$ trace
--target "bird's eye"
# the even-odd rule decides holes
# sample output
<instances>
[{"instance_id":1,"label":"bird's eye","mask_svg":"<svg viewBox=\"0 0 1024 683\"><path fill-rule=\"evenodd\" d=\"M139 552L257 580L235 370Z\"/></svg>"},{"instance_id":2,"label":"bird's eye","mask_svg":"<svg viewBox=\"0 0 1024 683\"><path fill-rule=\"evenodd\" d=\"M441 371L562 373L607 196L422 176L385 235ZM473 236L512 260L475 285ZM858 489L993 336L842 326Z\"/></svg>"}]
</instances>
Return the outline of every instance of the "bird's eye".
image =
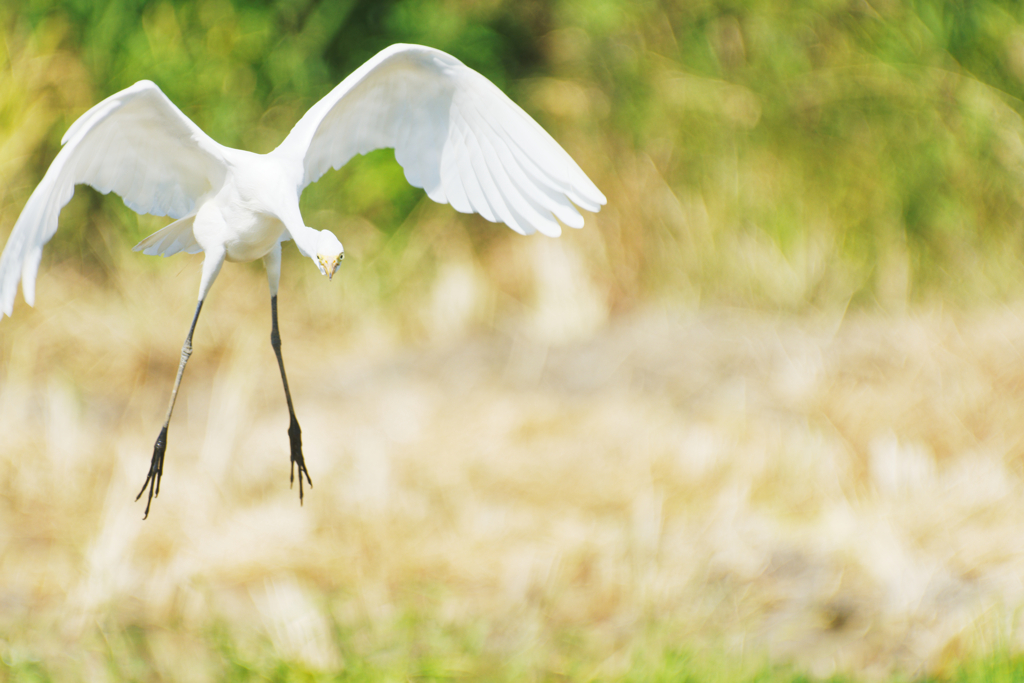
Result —
<instances>
[{"instance_id":1,"label":"bird's eye","mask_svg":"<svg viewBox=\"0 0 1024 683\"><path fill-rule=\"evenodd\" d=\"M339 257L339 261L343 260L344 259L344 255L342 252Z\"/></svg>"}]
</instances>

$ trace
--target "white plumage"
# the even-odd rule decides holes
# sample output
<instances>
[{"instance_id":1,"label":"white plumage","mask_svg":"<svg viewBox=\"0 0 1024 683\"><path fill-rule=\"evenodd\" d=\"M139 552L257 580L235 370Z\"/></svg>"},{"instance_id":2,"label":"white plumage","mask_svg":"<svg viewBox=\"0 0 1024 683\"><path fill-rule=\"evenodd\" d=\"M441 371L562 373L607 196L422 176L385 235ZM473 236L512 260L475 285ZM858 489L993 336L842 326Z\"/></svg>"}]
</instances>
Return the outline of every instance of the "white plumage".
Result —
<instances>
[{"instance_id":1,"label":"white plumage","mask_svg":"<svg viewBox=\"0 0 1024 683\"><path fill-rule=\"evenodd\" d=\"M343 257L343 247L334 234L305 226L299 211L300 192L331 168L340 168L355 155L392 147L408 181L435 201L503 223L522 234L560 235L560 223L579 228L584 221L576 206L596 212L607 200L565 151L536 122L487 79L444 52L423 46L394 45L377 54L312 107L275 150L263 156L218 145L191 121L150 81L141 81L105 99L80 117L63 136L62 148L18 218L0 260L0 317L12 314L19 279L25 300L32 306L42 248L57 231L59 211L71 199L76 184L87 184L104 193L116 192L133 211L178 219L135 246L146 254L205 253L197 310L186 342L164 427L157 441L149 476L150 500L159 489L167 427L200 308L224 261L265 260L270 284L274 325L272 333L293 423L292 462L305 475L298 429L287 388L276 325L276 298L280 268L280 243L289 239L330 278Z\"/></svg>"}]
</instances>

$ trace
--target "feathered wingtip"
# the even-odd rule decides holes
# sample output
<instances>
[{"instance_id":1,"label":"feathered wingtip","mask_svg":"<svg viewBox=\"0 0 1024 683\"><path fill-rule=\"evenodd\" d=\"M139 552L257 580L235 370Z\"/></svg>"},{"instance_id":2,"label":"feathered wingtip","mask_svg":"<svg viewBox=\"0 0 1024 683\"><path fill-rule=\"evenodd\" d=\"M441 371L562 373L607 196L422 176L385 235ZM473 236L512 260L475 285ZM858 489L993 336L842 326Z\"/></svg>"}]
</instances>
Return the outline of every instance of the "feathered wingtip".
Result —
<instances>
[{"instance_id":1,"label":"feathered wingtip","mask_svg":"<svg viewBox=\"0 0 1024 683\"><path fill-rule=\"evenodd\" d=\"M11 317L20 280L23 298L28 305L34 306L35 292L35 283L41 259L42 248L31 249L23 258L17 258L17 251L23 248L19 243L9 243L0 260L0 320L5 316Z\"/></svg>"}]
</instances>

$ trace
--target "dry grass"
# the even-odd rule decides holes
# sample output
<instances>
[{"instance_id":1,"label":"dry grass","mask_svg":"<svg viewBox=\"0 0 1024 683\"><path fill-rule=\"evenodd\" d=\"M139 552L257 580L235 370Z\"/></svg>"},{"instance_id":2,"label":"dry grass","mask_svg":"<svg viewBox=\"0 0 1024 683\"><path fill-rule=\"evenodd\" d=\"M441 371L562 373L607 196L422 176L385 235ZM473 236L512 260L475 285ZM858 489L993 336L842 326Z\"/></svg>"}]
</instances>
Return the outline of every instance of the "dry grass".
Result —
<instances>
[{"instance_id":1,"label":"dry grass","mask_svg":"<svg viewBox=\"0 0 1024 683\"><path fill-rule=\"evenodd\" d=\"M968 313L913 309L934 295L972 306L1020 291L1018 157L994 155L1019 137L1020 117L971 79L928 68L905 77L886 68L849 71L837 53L814 78L765 80L773 66L711 77L697 53L673 62L668 17L653 4L654 21L622 22L622 35L605 42L569 26L550 32L554 76L520 83L524 104L548 116L556 136L608 194L609 206L561 240L525 239L421 200L405 222L373 216L397 194L351 202L384 176L370 159L320 183L303 208L311 226L336 230L351 256L330 286L306 263L287 261L281 297L284 350L315 487L302 508L288 486L287 415L270 345L266 283L258 266L225 268L203 313L171 432L163 490L148 521L133 498L144 478L197 290L199 258L158 260L125 254L123 241L163 225L84 190L62 213L62 230L46 252L36 308L0 322L0 676L33 659L61 681L227 679L225 661L284 662L327 672L374 666L402 681L429 664L443 676L490 680L618 678L650 652L692 649L741 660L767 654L818 675L848 670L863 678L949 670L968 653L1021 646L1023 597L1024 308L1006 307ZM6 236L67 123L112 89L91 77L64 40L70 28L57 17L25 35L10 30L0 62L0 231ZM941 248L906 242L906 197L945 209ZM266 146L294 120L290 102L249 125L222 125ZM715 21L681 44L724 53L732 23ZM601 85L579 74L591 51L612 63L612 80ZM783 318L722 307L729 302L812 313ZM748 35L750 56L778 54L768 32ZM935 110L936 93L958 107L927 126L915 112ZM894 312L822 315L850 300ZM150 41L174 15L164 3L147 20ZM249 96L204 94L194 115L222 100L231 106ZM885 114L891 88L907 94L910 105ZM644 77L659 99L633 106ZM937 140L936 162L907 167ZM826 20L812 46L836 45Z\"/></svg>"},{"instance_id":2,"label":"dry grass","mask_svg":"<svg viewBox=\"0 0 1024 683\"><path fill-rule=\"evenodd\" d=\"M280 658L315 668L343 667L355 655L386 664L451 632L473 641L466 648L531 671L559 672L568 651L590 664L572 677L617 676L650 641L769 654L820 675L841 669L867 676L942 669L970 651L1019 644L1024 587L1021 420L1024 403L1024 315L1013 307L975 314L924 313L902 317L773 318L737 310L638 313L602 323L601 310L573 318L591 294L544 295L489 333L466 323L459 334L428 334L408 343L399 327L317 280L287 278L282 297L285 352L315 486L302 508L287 486L287 417L269 343L265 283L258 269L227 268L203 314L170 436L164 487L148 522L133 497L142 483L192 304L198 261L181 259L147 274L129 269L106 288L54 264L40 280L39 309L19 308L0 336L0 631L5 662L37 656L53 669L100 681L143 632L147 655L140 676L182 681L216 676L220 654L208 641L212 628L255 658L268 641ZM432 314L455 323L473 311L472 278L456 270L433 287L440 301L468 301L461 314L437 303ZM521 240L531 250L554 288L574 271L563 241ZM358 302L359 266L348 262L352 300Z\"/></svg>"}]
</instances>

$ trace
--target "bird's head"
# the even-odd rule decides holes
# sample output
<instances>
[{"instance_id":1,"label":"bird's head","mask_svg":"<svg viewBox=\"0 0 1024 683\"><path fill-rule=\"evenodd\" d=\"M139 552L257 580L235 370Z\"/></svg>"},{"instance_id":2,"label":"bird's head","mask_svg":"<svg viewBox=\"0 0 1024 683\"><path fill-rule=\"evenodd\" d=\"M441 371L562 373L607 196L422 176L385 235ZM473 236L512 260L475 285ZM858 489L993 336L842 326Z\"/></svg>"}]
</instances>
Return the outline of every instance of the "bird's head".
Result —
<instances>
[{"instance_id":1,"label":"bird's head","mask_svg":"<svg viewBox=\"0 0 1024 683\"><path fill-rule=\"evenodd\" d=\"M322 274L326 275L330 280L344 257L344 247L334 234L327 230L320 231L317 243L317 248L315 260Z\"/></svg>"}]
</instances>

